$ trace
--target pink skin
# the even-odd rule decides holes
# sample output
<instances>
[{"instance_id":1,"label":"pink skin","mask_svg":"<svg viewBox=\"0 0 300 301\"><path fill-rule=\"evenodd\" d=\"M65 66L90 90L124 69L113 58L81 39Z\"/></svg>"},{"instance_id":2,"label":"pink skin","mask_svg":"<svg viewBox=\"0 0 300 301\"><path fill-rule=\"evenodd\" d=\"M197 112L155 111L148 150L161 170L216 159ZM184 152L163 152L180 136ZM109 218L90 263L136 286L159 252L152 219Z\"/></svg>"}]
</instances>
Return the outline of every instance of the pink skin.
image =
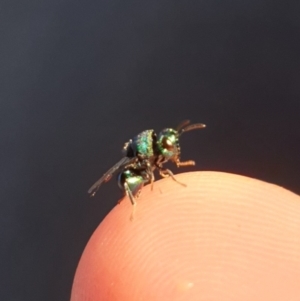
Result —
<instances>
[{"instance_id":1,"label":"pink skin","mask_svg":"<svg viewBox=\"0 0 300 301\"><path fill-rule=\"evenodd\" d=\"M133 221L129 221L132 210L131 202L126 198L112 210L95 231L87 245L77 268L72 290L71 301L103 300L142 301L166 300L213 301L239 301L278 300L293 301L300 300L300 197L285 189L268 183L237 175L214 172L196 172L176 175L176 179L188 185L184 188L170 179L165 179L155 182L153 192L149 185L143 189L141 196L138 200Z\"/></svg>"}]
</instances>

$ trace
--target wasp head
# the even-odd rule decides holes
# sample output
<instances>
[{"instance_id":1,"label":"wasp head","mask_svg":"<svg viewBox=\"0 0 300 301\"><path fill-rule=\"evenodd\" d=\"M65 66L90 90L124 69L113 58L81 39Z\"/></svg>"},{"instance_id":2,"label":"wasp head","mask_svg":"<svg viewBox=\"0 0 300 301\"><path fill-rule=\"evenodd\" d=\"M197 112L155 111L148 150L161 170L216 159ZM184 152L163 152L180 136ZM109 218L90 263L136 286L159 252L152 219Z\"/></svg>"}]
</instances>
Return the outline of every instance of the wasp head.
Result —
<instances>
[{"instance_id":1,"label":"wasp head","mask_svg":"<svg viewBox=\"0 0 300 301\"><path fill-rule=\"evenodd\" d=\"M166 128L159 133L157 139L157 144L159 152L164 158L165 162L166 161L170 160L175 161L179 158L180 154L179 135L178 131L171 128Z\"/></svg>"},{"instance_id":2,"label":"wasp head","mask_svg":"<svg viewBox=\"0 0 300 301\"><path fill-rule=\"evenodd\" d=\"M180 148L179 137L185 132L197 129L205 128L205 124L194 124L190 125L190 120L184 120L176 129L168 128L164 129L158 134L157 141L158 150L159 154L163 157L163 161L165 162L170 160L174 162L179 166L180 160L180 156L181 152Z\"/></svg>"}]
</instances>

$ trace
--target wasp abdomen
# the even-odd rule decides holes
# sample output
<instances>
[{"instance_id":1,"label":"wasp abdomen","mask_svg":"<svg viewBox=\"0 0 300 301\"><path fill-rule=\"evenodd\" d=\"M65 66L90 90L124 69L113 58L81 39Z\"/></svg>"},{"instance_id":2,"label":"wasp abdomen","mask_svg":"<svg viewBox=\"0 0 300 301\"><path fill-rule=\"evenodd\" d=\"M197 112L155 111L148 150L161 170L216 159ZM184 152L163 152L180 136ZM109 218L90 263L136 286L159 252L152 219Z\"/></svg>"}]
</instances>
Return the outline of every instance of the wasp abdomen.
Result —
<instances>
[{"instance_id":1,"label":"wasp abdomen","mask_svg":"<svg viewBox=\"0 0 300 301\"><path fill-rule=\"evenodd\" d=\"M142 173L144 172L139 173L138 171L134 171L129 169L119 174L118 181L119 186L123 191L124 189L124 184L126 183L133 196L137 196L143 187L144 185L149 183L149 179Z\"/></svg>"}]
</instances>

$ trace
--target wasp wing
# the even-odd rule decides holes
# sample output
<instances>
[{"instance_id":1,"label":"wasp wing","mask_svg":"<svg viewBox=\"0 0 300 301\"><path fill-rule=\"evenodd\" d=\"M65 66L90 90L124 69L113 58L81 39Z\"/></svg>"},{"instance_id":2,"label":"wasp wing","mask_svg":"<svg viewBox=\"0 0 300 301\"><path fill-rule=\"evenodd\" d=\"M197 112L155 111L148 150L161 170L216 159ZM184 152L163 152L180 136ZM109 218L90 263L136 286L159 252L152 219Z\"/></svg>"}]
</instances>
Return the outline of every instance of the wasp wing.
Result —
<instances>
[{"instance_id":1,"label":"wasp wing","mask_svg":"<svg viewBox=\"0 0 300 301\"><path fill-rule=\"evenodd\" d=\"M135 162L138 159L135 157L131 158L127 157L124 157L111 168L97 181L92 185L88 191L89 194L91 194L91 196L94 196L98 190L100 186L103 182L108 182L111 178L115 172L122 168Z\"/></svg>"}]
</instances>

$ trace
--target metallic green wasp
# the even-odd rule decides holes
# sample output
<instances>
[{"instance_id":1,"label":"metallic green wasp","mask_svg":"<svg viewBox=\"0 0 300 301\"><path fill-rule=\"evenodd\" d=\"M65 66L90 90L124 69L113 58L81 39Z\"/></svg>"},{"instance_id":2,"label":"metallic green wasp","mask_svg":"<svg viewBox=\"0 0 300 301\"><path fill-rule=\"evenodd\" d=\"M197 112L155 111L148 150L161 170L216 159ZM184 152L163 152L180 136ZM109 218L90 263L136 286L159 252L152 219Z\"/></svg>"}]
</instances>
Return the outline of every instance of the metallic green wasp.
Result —
<instances>
[{"instance_id":1,"label":"metallic green wasp","mask_svg":"<svg viewBox=\"0 0 300 301\"><path fill-rule=\"evenodd\" d=\"M136 204L136 199L139 195L143 186L149 184L153 185L154 179L154 170L157 169L162 177L170 177L179 184L186 185L177 181L171 170L164 168L163 164L169 161L174 162L179 167L184 166L195 165L195 162L191 160L182 162L180 160L181 150L179 140L180 136L185 132L197 129L206 128L205 124L200 123L191 125L189 119L179 124L176 129L169 128L163 129L160 133L156 134L154 130L145 130L126 143L123 148L123 158L105 173L87 192L94 196L103 182L108 182L115 173L118 173L118 185L129 198L133 206Z\"/></svg>"}]
</instances>

